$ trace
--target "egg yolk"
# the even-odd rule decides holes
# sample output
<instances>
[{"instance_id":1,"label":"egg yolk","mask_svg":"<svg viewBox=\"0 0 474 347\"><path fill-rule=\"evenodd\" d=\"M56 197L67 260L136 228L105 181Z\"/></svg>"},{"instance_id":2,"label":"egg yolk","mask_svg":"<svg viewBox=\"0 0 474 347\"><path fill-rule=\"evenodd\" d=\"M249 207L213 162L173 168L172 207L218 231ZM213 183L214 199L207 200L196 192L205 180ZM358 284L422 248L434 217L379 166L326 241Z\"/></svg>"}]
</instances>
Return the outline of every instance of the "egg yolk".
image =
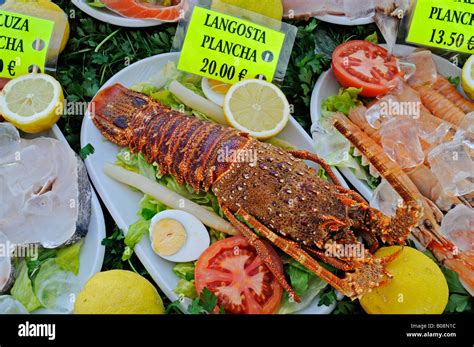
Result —
<instances>
[{"instance_id":1,"label":"egg yolk","mask_svg":"<svg viewBox=\"0 0 474 347\"><path fill-rule=\"evenodd\" d=\"M164 256L170 256L176 253L183 247L185 243L187 238L187 234L182 224L175 220L167 218L159 221L154 225L152 233L153 237L152 242L152 247L157 254Z\"/></svg>"}]
</instances>

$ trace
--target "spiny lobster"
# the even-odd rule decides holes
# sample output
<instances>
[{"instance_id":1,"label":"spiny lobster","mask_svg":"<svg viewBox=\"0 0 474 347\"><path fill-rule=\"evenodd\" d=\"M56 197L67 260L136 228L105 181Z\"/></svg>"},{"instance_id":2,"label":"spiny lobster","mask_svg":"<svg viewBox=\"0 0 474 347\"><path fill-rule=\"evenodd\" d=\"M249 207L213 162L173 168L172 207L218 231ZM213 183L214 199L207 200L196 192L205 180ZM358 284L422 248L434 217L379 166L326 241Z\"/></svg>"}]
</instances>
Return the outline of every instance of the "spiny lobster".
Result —
<instances>
[{"instance_id":1,"label":"spiny lobster","mask_svg":"<svg viewBox=\"0 0 474 347\"><path fill-rule=\"evenodd\" d=\"M342 186L328 165L315 155L304 151L287 152L270 144L260 142L234 129L200 120L172 110L148 96L116 84L101 91L93 101L92 120L106 138L119 146L129 146L133 153L141 152L149 163L156 162L162 175L169 174L175 177L180 184L186 183L196 190L213 190L226 217L252 245L281 285L295 300L299 300L283 274L273 262L269 254L270 242L302 264L342 293L352 298L359 297L387 281L389 275L384 266L398 254L380 260L371 254L378 248L379 240L387 244L404 243L412 228L417 225L422 210L416 201L407 201L404 206L399 207L394 217L389 217L370 207L360 195ZM325 169L331 179L332 184L318 177L316 170L305 164L304 159L315 162ZM344 278L339 277L319 264L316 258L345 272ZM244 162L235 159L247 150L255 154L256 160ZM359 247L361 254L357 256L343 252L345 246ZM370 246L370 251L364 248L356 233L360 233Z\"/></svg>"}]
</instances>

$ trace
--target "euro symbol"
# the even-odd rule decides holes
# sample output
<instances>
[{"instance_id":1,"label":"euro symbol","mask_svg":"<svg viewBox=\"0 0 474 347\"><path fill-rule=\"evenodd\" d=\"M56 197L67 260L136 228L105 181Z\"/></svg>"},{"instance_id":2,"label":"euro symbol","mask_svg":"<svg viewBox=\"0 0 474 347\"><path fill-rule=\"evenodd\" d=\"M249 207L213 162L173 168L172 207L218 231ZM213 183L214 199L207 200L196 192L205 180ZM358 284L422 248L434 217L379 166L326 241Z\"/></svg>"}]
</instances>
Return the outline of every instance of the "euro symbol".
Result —
<instances>
[{"instance_id":1,"label":"euro symbol","mask_svg":"<svg viewBox=\"0 0 474 347\"><path fill-rule=\"evenodd\" d=\"M15 76L15 72L14 71L16 64L14 60L10 62L8 66L8 71L11 77Z\"/></svg>"},{"instance_id":2,"label":"euro symbol","mask_svg":"<svg viewBox=\"0 0 474 347\"><path fill-rule=\"evenodd\" d=\"M247 69L243 69L239 74L239 81L242 81L245 77L247 75L248 71Z\"/></svg>"},{"instance_id":3,"label":"euro symbol","mask_svg":"<svg viewBox=\"0 0 474 347\"><path fill-rule=\"evenodd\" d=\"M469 50L472 50L470 51L474 50L474 36L472 36L469 41L468 44L468 46L467 46Z\"/></svg>"}]
</instances>

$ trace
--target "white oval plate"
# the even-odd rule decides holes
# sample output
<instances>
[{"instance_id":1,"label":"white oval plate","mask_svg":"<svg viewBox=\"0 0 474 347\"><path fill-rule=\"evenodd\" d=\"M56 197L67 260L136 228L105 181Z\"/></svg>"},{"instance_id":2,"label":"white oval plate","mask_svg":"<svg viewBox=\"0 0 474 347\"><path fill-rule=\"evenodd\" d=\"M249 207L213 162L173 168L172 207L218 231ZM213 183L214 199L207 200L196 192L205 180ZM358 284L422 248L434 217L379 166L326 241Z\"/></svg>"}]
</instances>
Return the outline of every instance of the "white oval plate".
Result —
<instances>
[{"instance_id":1,"label":"white oval plate","mask_svg":"<svg viewBox=\"0 0 474 347\"><path fill-rule=\"evenodd\" d=\"M89 223L88 232L85 238L85 242L81 248L80 255L80 265L78 275L77 275L80 287L82 288L89 278L93 276L96 273L101 271L104 259L105 252L105 248L102 244L102 240L106 237L105 225L103 213L97 197L93 189L92 190L92 195L91 218ZM25 136L26 138L45 137L49 137L54 138L66 143L67 141L59 128L55 125L51 130L38 134ZM35 314L57 314L57 312L42 308L31 313Z\"/></svg>"},{"instance_id":2,"label":"white oval plate","mask_svg":"<svg viewBox=\"0 0 474 347\"><path fill-rule=\"evenodd\" d=\"M313 125L318 123L321 115L321 107L323 100L330 96L337 94L341 86L337 81L331 68L320 76L314 88L312 93L310 109L311 113L311 117ZM372 191L366 183L366 182L357 178L350 169L344 168L339 168L339 170L350 183L368 200L370 200L372 196ZM461 76L461 69L447 60L439 56L433 55L434 61L439 73L444 76ZM394 52L395 54L400 56L407 55L414 51L418 47L414 47L405 45L396 45Z\"/></svg>"},{"instance_id":3,"label":"white oval plate","mask_svg":"<svg viewBox=\"0 0 474 347\"><path fill-rule=\"evenodd\" d=\"M159 20L150 19L150 20L143 19L129 18L121 16L110 10L106 8L99 8L88 5L85 0L72 0L72 3L77 7L92 17L104 22L119 26L126 27L136 28L147 27L151 27L163 24L163 22Z\"/></svg>"},{"instance_id":4,"label":"white oval plate","mask_svg":"<svg viewBox=\"0 0 474 347\"><path fill-rule=\"evenodd\" d=\"M320 16L316 16L317 19L328 23L346 26L348 26L365 25L373 23L374 21L373 17L368 17L355 19L351 19L343 15L324 15Z\"/></svg>"},{"instance_id":5,"label":"white oval plate","mask_svg":"<svg viewBox=\"0 0 474 347\"><path fill-rule=\"evenodd\" d=\"M106 163L114 163L119 148L110 142L106 141L100 132L91 121L90 117L86 116L83 121L81 135L81 144L84 146L89 143L93 145L96 153L86 158L85 162L90 176L94 185L119 228L126 231L130 225L138 219L137 214L138 204L143 194L117 182L105 175L103 168ZM178 295L173 292L179 279L172 271L174 263L165 260L154 253L151 247L149 237L145 236L135 249L137 255L156 283L170 300L174 301L178 299ZM120 83L128 87L147 80L153 75L158 74L169 61L177 61L180 53L167 53L148 58L135 63L119 72L103 85L102 89L116 83ZM289 123L279 137L303 150L314 151L311 138L292 117ZM316 301L304 311L304 313L323 314L331 313L335 305L329 307L325 306L318 306ZM189 301L182 302L182 308L185 309ZM336 175L344 182L341 175L336 171Z\"/></svg>"}]
</instances>

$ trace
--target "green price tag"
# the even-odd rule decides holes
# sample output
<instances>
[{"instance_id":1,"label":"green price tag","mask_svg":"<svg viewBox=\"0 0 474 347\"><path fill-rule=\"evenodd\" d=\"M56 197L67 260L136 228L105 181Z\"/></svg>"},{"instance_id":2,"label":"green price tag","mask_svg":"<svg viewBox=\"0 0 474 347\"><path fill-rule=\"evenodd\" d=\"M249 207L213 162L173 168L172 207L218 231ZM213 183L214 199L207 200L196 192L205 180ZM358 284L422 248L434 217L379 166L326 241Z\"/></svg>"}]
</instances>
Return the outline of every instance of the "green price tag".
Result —
<instances>
[{"instance_id":1,"label":"green price tag","mask_svg":"<svg viewBox=\"0 0 474 347\"><path fill-rule=\"evenodd\" d=\"M0 77L11 78L30 73L34 65L44 71L48 48L54 28L54 22L21 14L0 10Z\"/></svg>"},{"instance_id":2,"label":"green price tag","mask_svg":"<svg viewBox=\"0 0 474 347\"><path fill-rule=\"evenodd\" d=\"M474 54L474 0L417 0L407 38L408 42L455 51Z\"/></svg>"},{"instance_id":3,"label":"green price tag","mask_svg":"<svg viewBox=\"0 0 474 347\"><path fill-rule=\"evenodd\" d=\"M232 84L247 78L263 78L271 82L275 74L285 38L284 33L235 17L200 7L195 7L189 24L177 69Z\"/></svg>"}]
</instances>

